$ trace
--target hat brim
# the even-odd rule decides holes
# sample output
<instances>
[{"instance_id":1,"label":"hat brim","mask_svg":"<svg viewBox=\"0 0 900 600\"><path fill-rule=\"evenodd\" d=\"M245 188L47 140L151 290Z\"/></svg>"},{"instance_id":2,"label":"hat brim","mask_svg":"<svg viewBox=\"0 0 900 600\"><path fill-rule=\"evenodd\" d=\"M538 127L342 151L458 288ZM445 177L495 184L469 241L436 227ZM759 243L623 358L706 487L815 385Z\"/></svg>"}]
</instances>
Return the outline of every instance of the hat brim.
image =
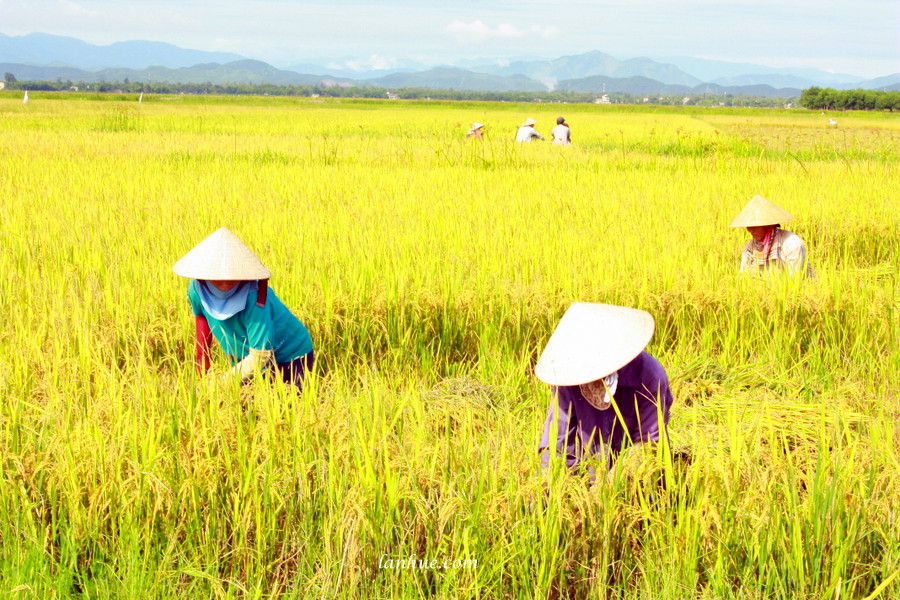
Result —
<instances>
[{"instance_id":1,"label":"hat brim","mask_svg":"<svg viewBox=\"0 0 900 600\"><path fill-rule=\"evenodd\" d=\"M775 204L759 195L755 195L734 219L731 223L729 227L750 227L774 225L790 221L795 217Z\"/></svg>"},{"instance_id":2,"label":"hat brim","mask_svg":"<svg viewBox=\"0 0 900 600\"><path fill-rule=\"evenodd\" d=\"M270 279L271 273L245 244L226 228L222 227L197 245L173 266L173 272L181 276L193 279L212 280L253 280Z\"/></svg>"},{"instance_id":3,"label":"hat brim","mask_svg":"<svg viewBox=\"0 0 900 600\"><path fill-rule=\"evenodd\" d=\"M655 327L654 318L644 310L611 305L591 303L573 303L566 312L548 342L535 368L535 375L542 381L551 385L562 386L579 385L600 379L622 368L639 355L650 341Z\"/></svg>"}]
</instances>

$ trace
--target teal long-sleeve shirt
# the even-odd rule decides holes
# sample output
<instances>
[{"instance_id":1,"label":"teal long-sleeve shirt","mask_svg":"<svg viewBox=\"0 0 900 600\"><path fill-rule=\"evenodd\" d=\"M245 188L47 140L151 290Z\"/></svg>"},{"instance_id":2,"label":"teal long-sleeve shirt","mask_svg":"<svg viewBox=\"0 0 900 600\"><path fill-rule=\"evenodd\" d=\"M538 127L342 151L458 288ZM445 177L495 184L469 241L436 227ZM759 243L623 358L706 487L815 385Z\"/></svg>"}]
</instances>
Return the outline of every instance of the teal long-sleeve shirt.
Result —
<instances>
[{"instance_id":1,"label":"teal long-sleeve shirt","mask_svg":"<svg viewBox=\"0 0 900 600\"><path fill-rule=\"evenodd\" d=\"M196 287L201 284L196 280L191 280L188 286L188 296L194 316L205 317L215 338L219 343L233 365L249 354L249 350L274 350L276 362L280 364L290 362L307 354L313 350L312 339L306 327L281 301L270 287L268 291L265 306L261 307L257 306L257 290L253 290L248 294L245 308L227 319L221 320L212 317L204 308Z\"/></svg>"}]
</instances>

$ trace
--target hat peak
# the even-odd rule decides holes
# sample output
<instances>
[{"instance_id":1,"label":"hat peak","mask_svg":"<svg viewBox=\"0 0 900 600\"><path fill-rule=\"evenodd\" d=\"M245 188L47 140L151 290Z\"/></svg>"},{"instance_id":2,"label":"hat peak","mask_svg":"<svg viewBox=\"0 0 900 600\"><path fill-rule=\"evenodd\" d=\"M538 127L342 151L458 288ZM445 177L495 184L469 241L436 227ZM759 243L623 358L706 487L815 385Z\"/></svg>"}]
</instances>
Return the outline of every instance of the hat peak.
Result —
<instances>
[{"instance_id":1,"label":"hat peak","mask_svg":"<svg viewBox=\"0 0 900 600\"><path fill-rule=\"evenodd\" d=\"M734 219L730 225L732 227L748 227L774 225L782 223L793 219L793 215L777 205L757 193L751 199Z\"/></svg>"},{"instance_id":2,"label":"hat peak","mask_svg":"<svg viewBox=\"0 0 900 600\"><path fill-rule=\"evenodd\" d=\"M271 278L271 273L256 256L235 234L225 227L221 227L198 244L173 266L173 271L178 275L194 279L215 280L257 280Z\"/></svg>"}]
</instances>

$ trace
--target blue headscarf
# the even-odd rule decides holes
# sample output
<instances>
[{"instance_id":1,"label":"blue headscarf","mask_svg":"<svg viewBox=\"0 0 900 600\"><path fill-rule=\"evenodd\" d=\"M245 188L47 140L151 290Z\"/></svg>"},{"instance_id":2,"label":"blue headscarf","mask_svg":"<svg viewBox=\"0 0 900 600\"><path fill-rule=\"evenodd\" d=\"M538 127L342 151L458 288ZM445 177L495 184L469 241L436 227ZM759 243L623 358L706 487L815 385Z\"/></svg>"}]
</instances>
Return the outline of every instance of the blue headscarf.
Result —
<instances>
[{"instance_id":1,"label":"blue headscarf","mask_svg":"<svg viewBox=\"0 0 900 600\"><path fill-rule=\"evenodd\" d=\"M258 289L258 281L242 281L231 290L223 291L205 281L194 280L194 285L204 308L209 315L218 320L225 320L246 308L247 300L249 293Z\"/></svg>"}]
</instances>

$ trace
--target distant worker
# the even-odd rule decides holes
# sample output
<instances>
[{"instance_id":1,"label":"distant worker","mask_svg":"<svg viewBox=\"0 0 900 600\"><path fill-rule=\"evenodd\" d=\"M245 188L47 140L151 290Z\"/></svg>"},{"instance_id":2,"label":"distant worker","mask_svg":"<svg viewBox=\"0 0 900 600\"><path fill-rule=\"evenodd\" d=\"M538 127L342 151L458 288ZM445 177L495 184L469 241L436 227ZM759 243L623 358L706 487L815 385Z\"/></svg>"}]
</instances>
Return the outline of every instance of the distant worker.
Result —
<instances>
[{"instance_id":1,"label":"distant worker","mask_svg":"<svg viewBox=\"0 0 900 600\"><path fill-rule=\"evenodd\" d=\"M552 386L552 398L539 447L542 465L547 468L555 447L557 455L565 459L568 468L574 468L583 460L592 456L607 459L610 468L616 456L627 447L658 441L665 432L673 399L665 370L657 360L644 350L654 331L655 324L651 314L637 309L596 303L573 303L560 320L537 363L535 373L540 380Z\"/></svg>"},{"instance_id":2,"label":"distant worker","mask_svg":"<svg viewBox=\"0 0 900 600\"><path fill-rule=\"evenodd\" d=\"M569 126L563 117L557 117L557 125L551 130L551 134L553 143L563 145L571 144L571 131Z\"/></svg>"},{"instance_id":3,"label":"distant worker","mask_svg":"<svg viewBox=\"0 0 900 600\"><path fill-rule=\"evenodd\" d=\"M472 126L466 135L467 138L478 139L483 139L483 134L484 124L476 122L473 122Z\"/></svg>"},{"instance_id":4,"label":"distant worker","mask_svg":"<svg viewBox=\"0 0 900 600\"><path fill-rule=\"evenodd\" d=\"M544 141L544 137L534 129L534 125L538 122L532 118L528 118L518 129L516 137L516 142L530 142L534 138Z\"/></svg>"},{"instance_id":5,"label":"distant worker","mask_svg":"<svg viewBox=\"0 0 900 600\"><path fill-rule=\"evenodd\" d=\"M224 226L202 241L172 267L177 275L189 278L188 297L195 320L196 336L196 368L203 374L210 368L210 345L214 336L233 366L227 377L239 377L246 383L258 370L300 388L307 372L313 367L314 359L312 339L305 325L288 309L267 285L271 274L247 246Z\"/></svg>"},{"instance_id":6,"label":"distant worker","mask_svg":"<svg viewBox=\"0 0 900 600\"><path fill-rule=\"evenodd\" d=\"M732 222L730 227L745 227L752 237L743 250L740 263L740 272L763 273L774 267L780 271L785 271L789 274L803 273L808 277L814 277L813 269L807 261L807 249L800 237L786 230L780 228L780 224L794 218L791 214L759 195L755 195Z\"/></svg>"}]
</instances>

